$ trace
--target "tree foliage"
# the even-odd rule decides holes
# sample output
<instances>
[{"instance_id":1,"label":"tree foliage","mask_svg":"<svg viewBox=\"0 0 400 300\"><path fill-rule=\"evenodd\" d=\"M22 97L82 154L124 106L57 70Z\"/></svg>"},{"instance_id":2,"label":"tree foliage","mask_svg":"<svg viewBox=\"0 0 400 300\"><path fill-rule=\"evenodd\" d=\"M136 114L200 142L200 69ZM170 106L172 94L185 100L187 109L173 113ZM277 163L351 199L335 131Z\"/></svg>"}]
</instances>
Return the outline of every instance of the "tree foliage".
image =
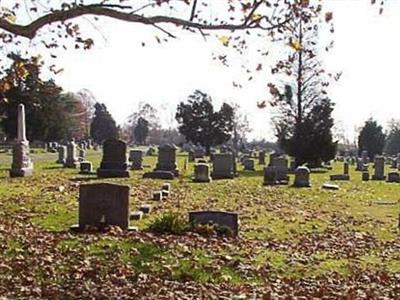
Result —
<instances>
[{"instance_id":1,"label":"tree foliage","mask_svg":"<svg viewBox=\"0 0 400 300\"><path fill-rule=\"evenodd\" d=\"M141 117L140 117L137 122L134 130L134 134L135 140L138 144L143 145L145 144L149 131L149 122L145 119Z\"/></svg>"},{"instance_id":2,"label":"tree foliage","mask_svg":"<svg viewBox=\"0 0 400 300\"><path fill-rule=\"evenodd\" d=\"M341 75L326 73L318 57L317 39L320 21L320 10L305 9L298 11L297 17L289 22L284 35L288 38L289 52L286 59L279 61L271 72L283 82L278 84L268 83L269 91L272 96L271 105L277 113L274 119L276 133L280 147L295 158L297 165L307 163L313 166L318 166L321 162L332 159L335 154L336 144L333 140L332 135L333 120L331 116L333 105L327 95L327 89L332 79L337 79Z\"/></svg>"},{"instance_id":3,"label":"tree foliage","mask_svg":"<svg viewBox=\"0 0 400 300\"><path fill-rule=\"evenodd\" d=\"M360 155L363 150L368 151L368 155L371 161L374 159L375 155L378 155L382 154L385 144L385 135L382 126L377 123L377 121L370 118L365 123L359 134L358 139L358 151Z\"/></svg>"},{"instance_id":4,"label":"tree foliage","mask_svg":"<svg viewBox=\"0 0 400 300\"><path fill-rule=\"evenodd\" d=\"M41 72L40 66L28 60L16 55L12 55L13 63L11 67L7 72L5 77L13 78L12 85L3 95L1 109L2 118L1 125L8 138L15 138L17 130L17 106L21 103L25 105L27 138L31 140L50 141L66 139L72 137L74 131L78 125L75 119L71 117L76 107L75 102L71 101L71 95L61 93L62 89L51 80L45 81L40 78ZM20 67L22 64L28 71L26 73L16 76L12 75L21 71Z\"/></svg>"},{"instance_id":5,"label":"tree foliage","mask_svg":"<svg viewBox=\"0 0 400 300\"><path fill-rule=\"evenodd\" d=\"M219 111L214 111L211 97L207 94L198 90L196 90L193 94L188 97L188 101L186 103L182 102L177 106L176 119L179 124L179 132L185 137L187 141L195 144L199 144L205 147L208 155L210 152L210 147L222 144L230 139L233 128L233 121L234 113L233 109L230 105L223 103Z\"/></svg>"},{"instance_id":6,"label":"tree foliage","mask_svg":"<svg viewBox=\"0 0 400 300\"><path fill-rule=\"evenodd\" d=\"M392 155L397 155L400 151L400 121L398 120L392 120L389 125L389 131L386 139L385 152L386 153Z\"/></svg>"},{"instance_id":7,"label":"tree foliage","mask_svg":"<svg viewBox=\"0 0 400 300\"><path fill-rule=\"evenodd\" d=\"M118 138L118 128L115 121L111 115L108 111L105 105L106 104L96 103L94 107L95 109L94 116L91 125L90 131L90 135L96 143L101 143L107 139L114 138Z\"/></svg>"}]
</instances>

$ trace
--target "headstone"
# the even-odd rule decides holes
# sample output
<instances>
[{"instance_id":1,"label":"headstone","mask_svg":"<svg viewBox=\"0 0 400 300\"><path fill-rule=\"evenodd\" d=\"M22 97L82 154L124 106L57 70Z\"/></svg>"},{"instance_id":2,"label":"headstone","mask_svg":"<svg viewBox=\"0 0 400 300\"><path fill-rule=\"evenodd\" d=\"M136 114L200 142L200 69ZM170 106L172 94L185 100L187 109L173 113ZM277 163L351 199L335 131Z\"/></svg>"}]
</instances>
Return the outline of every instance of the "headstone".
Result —
<instances>
[{"instance_id":1,"label":"headstone","mask_svg":"<svg viewBox=\"0 0 400 300\"><path fill-rule=\"evenodd\" d=\"M100 167L97 171L97 176L102 178L121 177L129 177L128 165L126 152L127 148L126 144L124 141L116 139L107 139L103 144L103 155Z\"/></svg>"},{"instance_id":2,"label":"headstone","mask_svg":"<svg viewBox=\"0 0 400 300\"><path fill-rule=\"evenodd\" d=\"M193 182L211 182L212 180L210 176L210 168L208 164L204 163L199 163L194 165L194 175Z\"/></svg>"},{"instance_id":3,"label":"headstone","mask_svg":"<svg viewBox=\"0 0 400 300\"><path fill-rule=\"evenodd\" d=\"M237 213L218 211L198 211L194 212L189 212L189 222L201 224L207 224L211 223L229 228L231 231L233 236L238 236L239 226L239 217Z\"/></svg>"},{"instance_id":4,"label":"headstone","mask_svg":"<svg viewBox=\"0 0 400 300\"><path fill-rule=\"evenodd\" d=\"M143 162L143 151L141 150L135 149L137 150L130 150L129 155L129 161L131 161L131 170L142 170L143 168L142 164Z\"/></svg>"},{"instance_id":5,"label":"headstone","mask_svg":"<svg viewBox=\"0 0 400 300\"><path fill-rule=\"evenodd\" d=\"M155 171L153 172L147 172L143 174L143 178L146 179L146 178L151 179L157 179L172 180L176 177L175 176L172 172L166 171Z\"/></svg>"},{"instance_id":6,"label":"headstone","mask_svg":"<svg viewBox=\"0 0 400 300\"><path fill-rule=\"evenodd\" d=\"M397 167L397 158L391 158L391 167L392 169L396 169Z\"/></svg>"},{"instance_id":7,"label":"headstone","mask_svg":"<svg viewBox=\"0 0 400 300\"><path fill-rule=\"evenodd\" d=\"M129 199L130 187L126 185L122 185L107 183L96 183L92 184L88 184L80 185L79 190L79 225L71 228L76 230L83 229L87 226L95 226L101 228L105 226L112 225L118 226L125 230L131 229L129 226Z\"/></svg>"},{"instance_id":8,"label":"headstone","mask_svg":"<svg viewBox=\"0 0 400 300\"><path fill-rule=\"evenodd\" d=\"M349 175L349 164L348 162L344 162L343 167L343 174L345 175Z\"/></svg>"},{"instance_id":9,"label":"headstone","mask_svg":"<svg viewBox=\"0 0 400 300\"><path fill-rule=\"evenodd\" d=\"M67 156L66 161L64 165L64 167L71 168L77 168L77 167L79 164L78 159L76 153L77 148L76 145L75 141L72 139L67 145Z\"/></svg>"},{"instance_id":10,"label":"headstone","mask_svg":"<svg viewBox=\"0 0 400 300\"><path fill-rule=\"evenodd\" d=\"M61 164L65 164L66 160L67 148L66 146L58 146L57 150L58 152L58 158L56 162L56 163Z\"/></svg>"},{"instance_id":11,"label":"headstone","mask_svg":"<svg viewBox=\"0 0 400 300\"><path fill-rule=\"evenodd\" d=\"M228 152L224 153L214 154L213 159L213 170L210 176L214 179L232 179L235 177L234 168L234 161L233 154Z\"/></svg>"},{"instance_id":12,"label":"headstone","mask_svg":"<svg viewBox=\"0 0 400 300\"><path fill-rule=\"evenodd\" d=\"M259 164L261 165L265 165L265 160L266 152L264 151L260 151L259 154Z\"/></svg>"},{"instance_id":13,"label":"headstone","mask_svg":"<svg viewBox=\"0 0 400 300\"><path fill-rule=\"evenodd\" d=\"M383 156L376 156L374 160L375 169L374 171L374 175L372 176L372 180L384 180L386 179L386 175L385 177L384 172L385 160Z\"/></svg>"},{"instance_id":14,"label":"headstone","mask_svg":"<svg viewBox=\"0 0 400 300\"><path fill-rule=\"evenodd\" d=\"M254 160L252 159L246 159L244 161L243 160L244 170L249 171L255 171Z\"/></svg>"},{"instance_id":15,"label":"headstone","mask_svg":"<svg viewBox=\"0 0 400 300\"><path fill-rule=\"evenodd\" d=\"M162 191L155 191L157 192L153 192L153 196L152 200L157 201L161 201L163 198Z\"/></svg>"},{"instance_id":16,"label":"headstone","mask_svg":"<svg viewBox=\"0 0 400 300\"><path fill-rule=\"evenodd\" d=\"M83 174L92 174L93 170L92 163L89 161L82 161L80 164L80 172L78 173Z\"/></svg>"},{"instance_id":17,"label":"headstone","mask_svg":"<svg viewBox=\"0 0 400 300\"><path fill-rule=\"evenodd\" d=\"M276 167L274 166L266 166L268 167L264 167L264 180L263 185L265 186L272 185L276 185L278 184L277 177Z\"/></svg>"},{"instance_id":18,"label":"headstone","mask_svg":"<svg viewBox=\"0 0 400 300\"><path fill-rule=\"evenodd\" d=\"M333 181L346 181L350 180L350 176L345 174L339 174L335 175L330 175L330 180Z\"/></svg>"},{"instance_id":19,"label":"headstone","mask_svg":"<svg viewBox=\"0 0 400 300\"><path fill-rule=\"evenodd\" d=\"M198 146L194 148L194 157L195 159L199 158L203 158L205 155L205 151L203 147L199 146Z\"/></svg>"},{"instance_id":20,"label":"headstone","mask_svg":"<svg viewBox=\"0 0 400 300\"><path fill-rule=\"evenodd\" d=\"M161 188L162 191L166 191L170 192L171 190L171 184L167 182L165 184L164 182Z\"/></svg>"},{"instance_id":21,"label":"headstone","mask_svg":"<svg viewBox=\"0 0 400 300\"><path fill-rule=\"evenodd\" d=\"M387 182L390 183L399 183L400 181L400 174L397 172L390 172L389 174L388 172Z\"/></svg>"},{"instance_id":22,"label":"headstone","mask_svg":"<svg viewBox=\"0 0 400 300\"><path fill-rule=\"evenodd\" d=\"M195 161L194 152L195 151L189 150L188 153L188 160L189 162L193 162Z\"/></svg>"},{"instance_id":23,"label":"headstone","mask_svg":"<svg viewBox=\"0 0 400 300\"><path fill-rule=\"evenodd\" d=\"M271 162L270 164L275 167L276 171L276 180L281 184L286 184L289 182L288 169L288 161L286 157L273 157Z\"/></svg>"},{"instance_id":24,"label":"headstone","mask_svg":"<svg viewBox=\"0 0 400 300\"><path fill-rule=\"evenodd\" d=\"M176 152L177 148L175 145L171 144L165 144L158 147L158 161L156 166L155 171L167 171L171 172L176 176L180 175L179 174L179 170L177 169L176 158Z\"/></svg>"},{"instance_id":25,"label":"headstone","mask_svg":"<svg viewBox=\"0 0 400 300\"><path fill-rule=\"evenodd\" d=\"M310 171L307 167L303 166L300 166L296 168L295 173L294 186L297 187L310 187Z\"/></svg>"},{"instance_id":26,"label":"headstone","mask_svg":"<svg viewBox=\"0 0 400 300\"><path fill-rule=\"evenodd\" d=\"M79 152L79 161L83 161L84 160L86 155L86 151L84 149L80 149Z\"/></svg>"},{"instance_id":27,"label":"headstone","mask_svg":"<svg viewBox=\"0 0 400 300\"><path fill-rule=\"evenodd\" d=\"M361 157L363 165L364 164L368 164L369 162L368 151L364 150L361 153Z\"/></svg>"},{"instance_id":28,"label":"headstone","mask_svg":"<svg viewBox=\"0 0 400 300\"><path fill-rule=\"evenodd\" d=\"M30 151L29 142L26 138L25 115L25 110L23 104L19 104L17 112L17 139L13 147L13 153L12 164L10 172L10 177L22 177L31 176L33 173L33 164L30 158Z\"/></svg>"},{"instance_id":29,"label":"headstone","mask_svg":"<svg viewBox=\"0 0 400 300\"><path fill-rule=\"evenodd\" d=\"M369 181L369 177L370 177L368 172L362 172L362 181Z\"/></svg>"}]
</instances>

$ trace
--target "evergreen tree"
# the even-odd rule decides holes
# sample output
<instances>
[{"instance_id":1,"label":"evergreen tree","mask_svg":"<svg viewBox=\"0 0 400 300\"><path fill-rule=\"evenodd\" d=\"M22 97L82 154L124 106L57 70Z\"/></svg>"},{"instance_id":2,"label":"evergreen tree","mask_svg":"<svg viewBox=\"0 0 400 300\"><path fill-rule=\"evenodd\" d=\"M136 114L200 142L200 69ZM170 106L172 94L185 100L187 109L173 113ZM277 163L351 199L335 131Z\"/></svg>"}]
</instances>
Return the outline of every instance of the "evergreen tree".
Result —
<instances>
[{"instance_id":1,"label":"evergreen tree","mask_svg":"<svg viewBox=\"0 0 400 300\"><path fill-rule=\"evenodd\" d=\"M177 106L176 119L179 124L179 132L185 137L187 141L204 146L208 156L210 153L210 147L222 144L230 139L233 128L233 122L234 112L232 107L224 102L219 111L214 111L211 97L205 93L198 90L188 97L187 103L182 102Z\"/></svg>"},{"instance_id":2,"label":"evergreen tree","mask_svg":"<svg viewBox=\"0 0 400 300\"><path fill-rule=\"evenodd\" d=\"M139 117L139 119L137 121L136 126L134 130L134 136L137 143L141 145L144 145L149 132L149 122L145 119L141 117Z\"/></svg>"},{"instance_id":3,"label":"evergreen tree","mask_svg":"<svg viewBox=\"0 0 400 300\"><path fill-rule=\"evenodd\" d=\"M358 151L360 155L363 150L368 151L368 155L371 161L374 159L375 155L379 155L382 154L385 143L385 134L383 133L383 129L381 125L371 118L365 122L364 126L361 130L358 139Z\"/></svg>"},{"instance_id":4,"label":"evergreen tree","mask_svg":"<svg viewBox=\"0 0 400 300\"><path fill-rule=\"evenodd\" d=\"M118 128L115 121L110 114L107 109L105 104L97 103L94 106L95 110L93 119L91 124L90 133L91 136L95 142L100 143L107 139L114 138L118 138Z\"/></svg>"}]
</instances>

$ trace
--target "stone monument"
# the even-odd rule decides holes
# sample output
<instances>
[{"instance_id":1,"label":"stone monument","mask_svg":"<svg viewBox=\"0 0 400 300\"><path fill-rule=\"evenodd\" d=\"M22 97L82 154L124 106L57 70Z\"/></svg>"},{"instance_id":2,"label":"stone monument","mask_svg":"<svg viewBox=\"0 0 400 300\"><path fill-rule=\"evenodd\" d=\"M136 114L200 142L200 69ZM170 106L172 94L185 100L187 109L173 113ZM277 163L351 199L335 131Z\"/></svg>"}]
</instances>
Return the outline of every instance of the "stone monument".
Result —
<instances>
[{"instance_id":1,"label":"stone monument","mask_svg":"<svg viewBox=\"0 0 400 300\"><path fill-rule=\"evenodd\" d=\"M211 182L212 180L210 176L210 168L208 164L200 163L194 165L194 175L193 182Z\"/></svg>"},{"instance_id":2,"label":"stone monument","mask_svg":"<svg viewBox=\"0 0 400 300\"><path fill-rule=\"evenodd\" d=\"M129 177L128 165L127 156L127 147L125 142L121 140L115 139L107 139L103 144L103 155L100 167L97 171L97 176L102 178L121 177Z\"/></svg>"},{"instance_id":3,"label":"stone monument","mask_svg":"<svg viewBox=\"0 0 400 300\"><path fill-rule=\"evenodd\" d=\"M310 171L307 167L303 166L300 166L296 168L295 173L295 177L293 186L298 187L311 187L309 180L310 178Z\"/></svg>"},{"instance_id":4,"label":"stone monument","mask_svg":"<svg viewBox=\"0 0 400 300\"><path fill-rule=\"evenodd\" d=\"M64 167L71 168L77 168L77 167L79 164L78 159L76 154L77 148L77 147L75 142L73 138L67 145L67 157L65 162Z\"/></svg>"},{"instance_id":5,"label":"stone monument","mask_svg":"<svg viewBox=\"0 0 400 300\"><path fill-rule=\"evenodd\" d=\"M10 177L20 177L31 176L33 173L33 164L30 158L30 153L29 142L26 138L25 115L24 105L19 103L17 113L17 139L14 145L13 150L13 155L12 164L10 172Z\"/></svg>"}]
</instances>

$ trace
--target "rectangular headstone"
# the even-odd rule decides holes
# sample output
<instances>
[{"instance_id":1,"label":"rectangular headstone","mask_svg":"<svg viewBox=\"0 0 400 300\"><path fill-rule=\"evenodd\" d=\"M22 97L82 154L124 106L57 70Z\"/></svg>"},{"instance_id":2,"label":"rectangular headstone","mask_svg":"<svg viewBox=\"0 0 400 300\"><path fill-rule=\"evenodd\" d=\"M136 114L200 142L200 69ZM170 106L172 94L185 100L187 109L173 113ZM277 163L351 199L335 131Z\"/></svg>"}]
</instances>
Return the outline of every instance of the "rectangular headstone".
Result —
<instances>
[{"instance_id":1,"label":"rectangular headstone","mask_svg":"<svg viewBox=\"0 0 400 300\"><path fill-rule=\"evenodd\" d=\"M238 236L239 222L239 216L237 213L220 211L198 211L194 212L189 212L189 222L197 223L202 224L207 224L211 222L220 226L225 226L231 229L233 236Z\"/></svg>"}]
</instances>

